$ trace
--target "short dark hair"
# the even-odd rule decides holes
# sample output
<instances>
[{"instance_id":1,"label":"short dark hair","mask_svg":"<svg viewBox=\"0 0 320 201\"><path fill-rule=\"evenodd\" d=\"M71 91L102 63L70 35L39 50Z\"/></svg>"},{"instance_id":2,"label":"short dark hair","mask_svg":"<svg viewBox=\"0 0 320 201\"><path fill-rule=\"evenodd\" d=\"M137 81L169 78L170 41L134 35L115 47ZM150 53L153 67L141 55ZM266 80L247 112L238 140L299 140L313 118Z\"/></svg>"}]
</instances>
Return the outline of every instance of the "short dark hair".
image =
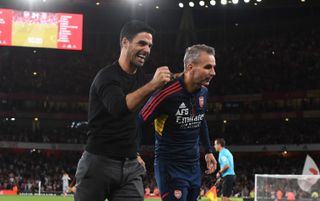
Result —
<instances>
[{"instance_id":1,"label":"short dark hair","mask_svg":"<svg viewBox=\"0 0 320 201\"><path fill-rule=\"evenodd\" d=\"M219 138L217 139L216 140L217 144L219 144L223 147L225 147L226 143L224 139L223 138Z\"/></svg>"},{"instance_id":2,"label":"short dark hair","mask_svg":"<svg viewBox=\"0 0 320 201\"><path fill-rule=\"evenodd\" d=\"M134 37L139 33L144 32L150 33L150 34L154 35L155 32L153 28L147 24L141 21L137 20L133 20L128 22L122 27L120 34L120 45L121 47L121 42L124 37L125 37L131 42Z\"/></svg>"}]
</instances>

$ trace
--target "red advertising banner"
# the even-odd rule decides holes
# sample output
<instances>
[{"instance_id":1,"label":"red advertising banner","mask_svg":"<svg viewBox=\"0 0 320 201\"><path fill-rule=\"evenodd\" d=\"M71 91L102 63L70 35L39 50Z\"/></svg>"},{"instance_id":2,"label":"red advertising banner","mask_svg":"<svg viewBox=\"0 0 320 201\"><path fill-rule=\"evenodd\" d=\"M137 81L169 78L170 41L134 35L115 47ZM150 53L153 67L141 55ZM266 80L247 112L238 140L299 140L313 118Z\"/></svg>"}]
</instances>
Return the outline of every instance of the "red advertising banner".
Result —
<instances>
[{"instance_id":1,"label":"red advertising banner","mask_svg":"<svg viewBox=\"0 0 320 201\"><path fill-rule=\"evenodd\" d=\"M12 42L11 36L12 28L12 10L8 9L1 9L0 7L0 45L5 46L11 46Z\"/></svg>"}]
</instances>

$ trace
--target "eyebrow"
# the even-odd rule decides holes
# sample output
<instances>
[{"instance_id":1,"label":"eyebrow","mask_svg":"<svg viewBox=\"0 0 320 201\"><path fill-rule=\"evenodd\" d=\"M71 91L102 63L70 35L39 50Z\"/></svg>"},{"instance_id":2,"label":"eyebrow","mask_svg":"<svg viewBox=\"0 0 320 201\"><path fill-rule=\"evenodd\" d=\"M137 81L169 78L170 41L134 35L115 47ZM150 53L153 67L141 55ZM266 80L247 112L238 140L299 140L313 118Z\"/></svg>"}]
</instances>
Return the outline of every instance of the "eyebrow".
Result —
<instances>
[{"instance_id":1,"label":"eyebrow","mask_svg":"<svg viewBox=\"0 0 320 201\"><path fill-rule=\"evenodd\" d=\"M142 40L140 40L136 43L143 45L147 45L147 43L150 48L151 47L154 45L152 43L148 43L149 42Z\"/></svg>"},{"instance_id":2,"label":"eyebrow","mask_svg":"<svg viewBox=\"0 0 320 201\"><path fill-rule=\"evenodd\" d=\"M211 67L215 68L215 65L209 64L207 64L203 67L206 68L211 68Z\"/></svg>"}]
</instances>

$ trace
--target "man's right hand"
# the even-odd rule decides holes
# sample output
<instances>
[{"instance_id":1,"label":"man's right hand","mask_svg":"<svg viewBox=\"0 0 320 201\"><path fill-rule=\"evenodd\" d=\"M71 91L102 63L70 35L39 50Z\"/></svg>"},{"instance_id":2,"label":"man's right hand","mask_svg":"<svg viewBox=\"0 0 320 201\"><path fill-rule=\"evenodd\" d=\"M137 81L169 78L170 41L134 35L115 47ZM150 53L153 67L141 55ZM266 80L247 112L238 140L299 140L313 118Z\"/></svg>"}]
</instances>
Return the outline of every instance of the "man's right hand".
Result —
<instances>
[{"instance_id":1,"label":"man's right hand","mask_svg":"<svg viewBox=\"0 0 320 201\"><path fill-rule=\"evenodd\" d=\"M152 80L150 82L154 88L155 89L157 89L163 86L171 80L171 73L168 67L167 66L163 66L158 68L157 69L154 75Z\"/></svg>"}]
</instances>

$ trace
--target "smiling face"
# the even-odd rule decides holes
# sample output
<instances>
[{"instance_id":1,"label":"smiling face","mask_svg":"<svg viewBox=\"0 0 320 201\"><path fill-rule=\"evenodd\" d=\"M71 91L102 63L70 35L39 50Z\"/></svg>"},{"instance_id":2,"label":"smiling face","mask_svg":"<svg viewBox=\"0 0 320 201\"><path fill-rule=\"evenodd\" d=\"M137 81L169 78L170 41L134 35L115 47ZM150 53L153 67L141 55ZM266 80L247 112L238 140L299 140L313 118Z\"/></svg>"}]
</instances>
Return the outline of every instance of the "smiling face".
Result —
<instances>
[{"instance_id":1,"label":"smiling face","mask_svg":"<svg viewBox=\"0 0 320 201\"><path fill-rule=\"evenodd\" d=\"M201 52L197 63L192 63L188 64L187 69L189 72L194 83L195 84L200 87L201 85L207 86L209 85L211 80L216 74L215 69L216 65L216 61L214 55L206 53L207 52Z\"/></svg>"},{"instance_id":2,"label":"smiling face","mask_svg":"<svg viewBox=\"0 0 320 201\"><path fill-rule=\"evenodd\" d=\"M151 51L152 43L152 34L145 32L140 32L142 33L138 33L130 42L127 38L123 38L122 43L122 48L124 48L126 52L126 58L130 66L135 67L142 67L149 56Z\"/></svg>"}]
</instances>

